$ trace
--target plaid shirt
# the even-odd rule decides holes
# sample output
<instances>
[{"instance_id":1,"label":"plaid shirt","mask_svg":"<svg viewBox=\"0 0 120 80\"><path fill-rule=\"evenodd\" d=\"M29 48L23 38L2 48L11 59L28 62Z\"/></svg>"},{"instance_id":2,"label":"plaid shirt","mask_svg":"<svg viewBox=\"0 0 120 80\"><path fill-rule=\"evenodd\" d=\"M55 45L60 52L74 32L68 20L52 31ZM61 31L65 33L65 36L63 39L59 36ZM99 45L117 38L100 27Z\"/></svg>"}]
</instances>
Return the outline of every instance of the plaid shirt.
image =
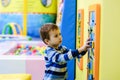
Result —
<instances>
[{"instance_id":1,"label":"plaid shirt","mask_svg":"<svg viewBox=\"0 0 120 80\"><path fill-rule=\"evenodd\" d=\"M64 46L59 46L59 48L57 50L53 48L48 46L46 50L45 51L45 55L46 67L45 71L44 80L65 80L67 76L67 61L68 61L74 58L78 57L79 58L83 56L86 52L83 51L81 54L77 51L79 50L72 50L68 49Z\"/></svg>"}]
</instances>

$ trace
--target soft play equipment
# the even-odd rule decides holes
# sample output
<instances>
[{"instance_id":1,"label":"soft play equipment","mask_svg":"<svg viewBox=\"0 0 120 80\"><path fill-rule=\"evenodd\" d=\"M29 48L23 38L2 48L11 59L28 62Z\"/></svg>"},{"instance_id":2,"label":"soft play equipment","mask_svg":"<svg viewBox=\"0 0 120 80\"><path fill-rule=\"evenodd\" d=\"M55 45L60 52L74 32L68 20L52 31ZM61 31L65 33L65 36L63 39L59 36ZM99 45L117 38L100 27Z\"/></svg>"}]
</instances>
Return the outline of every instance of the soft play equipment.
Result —
<instances>
[{"instance_id":1,"label":"soft play equipment","mask_svg":"<svg viewBox=\"0 0 120 80\"><path fill-rule=\"evenodd\" d=\"M31 75L29 74L0 74L0 80L32 80L31 77Z\"/></svg>"},{"instance_id":2,"label":"soft play equipment","mask_svg":"<svg viewBox=\"0 0 120 80\"><path fill-rule=\"evenodd\" d=\"M8 55L21 55L19 56L24 55L29 55L27 56L31 55L40 56L42 55L43 57L44 53L44 52L46 48L46 46L41 44L39 45L35 45L25 44L27 45L23 44L17 44L17 45L14 50L16 51L11 50L13 51L8 53L10 54Z\"/></svg>"},{"instance_id":3,"label":"soft play equipment","mask_svg":"<svg viewBox=\"0 0 120 80\"><path fill-rule=\"evenodd\" d=\"M23 32L19 24L15 23L11 23L13 22L7 24L3 27L2 34L1 36L0 34L0 42L3 41L8 41L15 40L13 41L20 40L31 40L33 39L29 36L22 36L23 34Z\"/></svg>"},{"instance_id":4,"label":"soft play equipment","mask_svg":"<svg viewBox=\"0 0 120 80\"><path fill-rule=\"evenodd\" d=\"M59 27L60 25L61 32L63 35L62 34L63 38L63 43L61 43L69 48L74 49L75 49L75 34L76 20L76 0L59 0L62 1L62 7L61 5L62 9L61 12L62 10L62 16L60 17L62 17L60 21L61 22L58 22ZM75 69L74 71L75 67L75 60L72 60L68 62L68 80L74 80L75 78ZM70 35L69 37L65 37L69 35Z\"/></svg>"},{"instance_id":5,"label":"soft play equipment","mask_svg":"<svg viewBox=\"0 0 120 80\"><path fill-rule=\"evenodd\" d=\"M42 80L44 75L45 65L44 58L43 54L44 56L44 50L46 45L43 42L39 41L7 41L4 43L0 43L0 66L1 64L0 69L0 74L18 74L22 73L31 74L32 78L32 80Z\"/></svg>"},{"instance_id":6,"label":"soft play equipment","mask_svg":"<svg viewBox=\"0 0 120 80\"><path fill-rule=\"evenodd\" d=\"M5 25L2 31L2 34L10 34L19 35L17 34L22 35L22 30L19 24L15 23L9 23Z\"/></svg>"},{"instance_id":7,"label":"soft play equipment","mask_svg":"<svg viewBox=\"0 0 120 80\"><path fill-rule=\"evenodd\" d=\"M0 42L0 55L8 54L9 52L13 52L13 51L17 45L16 42L8 42L10 43L6 42Z\"/></svg>"},{"instance_id":8,"label":"soft play equipment","mask_svg":"<svg viewBox=\"0 0 120 80\"><path fill-rule=\"evenodd\" d=\"M3 57L1 54L0 59L0 74L24 74L22 73L27 74L31 74L31 78L32 76L31 80L43 80L45 67L44 65L45 65L44 57L42 56L15 56L11 55L13 56L8 55L8 56L3 55Z\"/></svg>"},{"instance_id":9,"label":"soft play equipment","mask_svg":"<svg viewBox=\"0 0 120 80\"><path fill-rule=\"evenodd\" d=\"M8 32L6 31L5 30L7 29L4 30L4 26L6 26L5 28L8 28L9 30L10 35L12 33L11 29L13 29L14 30L14 34L16 34L14 27L12 27L13 25L8 23L12 23L11 22L19 24L21 27L23 32L21 33L24 35L33 37L38 38L39 38L39 29L43 24L51 22L49 23L55 23L56 21L57 4L57 0L12 0L14 1L10 1L9 5L5 6L3 6L1 2L3 1L0 2L1 3L0 6L0 33L1 35L3 29L3 32ZM46 6L45 6L43 2L46 1L47 1ZM49 7L48 5L49 3Z\"/></svg>"},{"instance_id":10,"label":"soft play equipment","mask_svg":"<svg viewBox=\"0 0 120 80\"><path fill-rule=\"evenodd\" d=\"M44 53L44 52L46 48L46 46L43 42L39 41L7 41L4 43L0 43L0 52L1 50L0 54L5 55L33 55L31 56L36 55L41 56L42 55L43 57Z\"/></svg>"},{"instance_id":11,"label":"soft play equipment","mask_svg":"<svg viewBox=\"0 0 120 80\"><path fill-rule=\"evenodd\" d=\"M4 34L6 35L0 35L0 42L11 41L31 41L32 39L32 38L28 36L16 35L8 35Z\"/></svg>"}]
</instances>

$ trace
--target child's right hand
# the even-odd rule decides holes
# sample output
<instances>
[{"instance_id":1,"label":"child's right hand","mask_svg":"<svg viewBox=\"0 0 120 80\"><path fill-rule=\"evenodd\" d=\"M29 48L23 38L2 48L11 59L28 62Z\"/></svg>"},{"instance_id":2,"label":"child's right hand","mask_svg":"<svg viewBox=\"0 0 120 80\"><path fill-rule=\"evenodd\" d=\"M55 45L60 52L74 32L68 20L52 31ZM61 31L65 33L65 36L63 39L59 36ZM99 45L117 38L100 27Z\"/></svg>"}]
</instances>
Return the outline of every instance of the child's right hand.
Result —
<instances>
[{"instance_id":1,"label":"child's right hand","mask_svg":"<svg viewBox=\"0 0 120 80\"><path fill-rule=\"evenodd\" d=\"M91 47L91 45L89 45L93 42L89 40L91 39L89 38L88 38L85 43L81 48L78 48L79 53L81 53L83 51L87 51L89 47L90 49Z\"/></svg>"}]
</instances>

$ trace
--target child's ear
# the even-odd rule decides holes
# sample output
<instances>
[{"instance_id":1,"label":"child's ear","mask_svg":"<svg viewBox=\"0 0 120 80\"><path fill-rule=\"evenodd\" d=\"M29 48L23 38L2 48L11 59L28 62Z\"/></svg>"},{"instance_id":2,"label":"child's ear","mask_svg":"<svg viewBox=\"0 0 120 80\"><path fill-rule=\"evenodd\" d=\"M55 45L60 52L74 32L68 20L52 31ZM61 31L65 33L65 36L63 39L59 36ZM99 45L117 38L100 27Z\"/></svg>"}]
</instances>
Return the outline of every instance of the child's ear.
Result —
<instances>
[{"instance_id":1,"label":"child's ear","mask_svg":"<svg viewBox=\"0 0 120 80\"><path fill-rule=\"evenodd\" d=\"M47 45L50 44L48 42L50 41L47 39L44 40Z\"/></svg>"}]
</instances>

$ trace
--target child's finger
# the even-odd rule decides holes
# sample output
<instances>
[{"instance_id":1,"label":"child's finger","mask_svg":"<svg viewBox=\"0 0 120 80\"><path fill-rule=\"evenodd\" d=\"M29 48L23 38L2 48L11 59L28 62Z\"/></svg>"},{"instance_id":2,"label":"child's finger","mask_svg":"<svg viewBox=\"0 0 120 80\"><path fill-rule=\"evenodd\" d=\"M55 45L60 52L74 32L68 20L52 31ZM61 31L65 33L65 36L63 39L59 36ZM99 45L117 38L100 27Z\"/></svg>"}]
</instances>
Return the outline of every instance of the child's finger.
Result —
<instances>
[{"instance_id":1,"label":"child's finger","mask_svg":"<svg viewBox=\"0 0 120 80\"><path fill-rule=\"evenodd\" d=\"M87 41L86 43L90 48L92 45L92 41Z\"/></svg>"},{"instance_id":2,"label":"child's finger","mask_svg":"<svg viewBox=\"0 0 120 80\"><path fill-rule=\"evenodd\" d=\"M92 43L92 41L87 41L86 44L88 44Z\"/></svg>"},{"instance_id":3,"label":"child's finger","mask_svg":"<svg viewBox=\"0 0 120 80\"><path fill-rule=\"evenodd\" d=\"M90 41L90 36L89 38L85 41Z\"/></svg>"}]
</instances>

